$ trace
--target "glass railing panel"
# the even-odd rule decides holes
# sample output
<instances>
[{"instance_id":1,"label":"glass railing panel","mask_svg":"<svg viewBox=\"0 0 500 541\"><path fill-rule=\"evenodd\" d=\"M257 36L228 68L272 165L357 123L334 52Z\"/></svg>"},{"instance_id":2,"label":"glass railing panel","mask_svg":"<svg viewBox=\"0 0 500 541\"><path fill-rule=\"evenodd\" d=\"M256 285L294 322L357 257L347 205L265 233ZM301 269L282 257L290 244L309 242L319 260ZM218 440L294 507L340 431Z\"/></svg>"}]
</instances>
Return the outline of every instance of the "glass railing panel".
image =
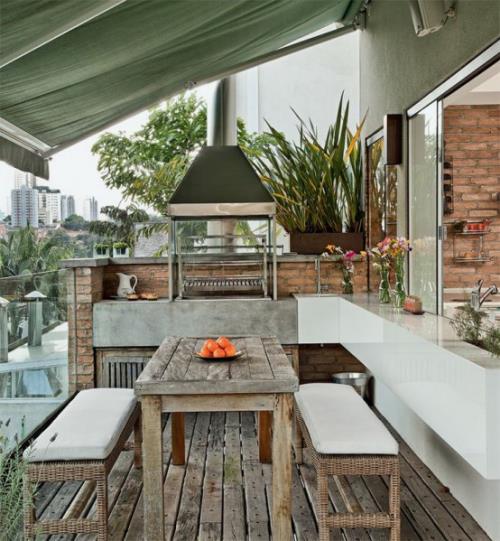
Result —
<instances>
[{"instance_id":1,"label":"glass railing panel","mask_svg":"<svg viewBox=\"0 0 500 541\"><path fill-rule=\"evenodd\" d=\"M9 441L9 446L13 445L15 438L22 439L27 435L58 407L68 396L68 309L67 270L0 278L0 297L9 302L0 307L0 332L8 344L8 350L0 363L0 434ZM6 310L6 317L2 317L2 310Z\"/></svg>"}]
</instances>

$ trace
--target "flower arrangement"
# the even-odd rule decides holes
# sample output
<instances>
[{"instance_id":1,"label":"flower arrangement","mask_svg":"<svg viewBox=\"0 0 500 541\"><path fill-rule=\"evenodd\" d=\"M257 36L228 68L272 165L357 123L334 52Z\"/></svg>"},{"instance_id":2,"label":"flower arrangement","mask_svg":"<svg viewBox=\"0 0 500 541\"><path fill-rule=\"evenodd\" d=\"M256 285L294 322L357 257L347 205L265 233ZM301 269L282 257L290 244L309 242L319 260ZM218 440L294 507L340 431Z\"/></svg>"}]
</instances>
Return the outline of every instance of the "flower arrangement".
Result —
<instances>
[{"instance_id":1,"label":"flower arrangement","mask_svg":"<svg viewBox=\"0 0 500 541\"><path fill-rule=\"evenodd\" d=\"M379 270L380 276L379 297L380 303L389 303L391 298L389 279L389 273L392 267L394 270L396 281L393 298L395 308L401 308L406 298L406 292L404 282L404 264L406 254L412 250L410 243L405 237L386 237L370 250L370 254L374 260L374 266Z\"/></svg>"},{"instance_id":2,"label":"flower arrangement","mask_svg":"<svg viewBox=\"0 0 500 541\"><path fill-rule=\"evenodd\" d=\"M342 272L342 292L345 294L353 294L353 288L352 279L354 271L354 262L356 258L361 258L362 261L366 256L366 252L362 251L358 253L352 250L345 251L339 246L331 245L327 245L323 254L324 257L333 256L338 256L337 262L341 268Z\"/></svg>"}]
</instances>

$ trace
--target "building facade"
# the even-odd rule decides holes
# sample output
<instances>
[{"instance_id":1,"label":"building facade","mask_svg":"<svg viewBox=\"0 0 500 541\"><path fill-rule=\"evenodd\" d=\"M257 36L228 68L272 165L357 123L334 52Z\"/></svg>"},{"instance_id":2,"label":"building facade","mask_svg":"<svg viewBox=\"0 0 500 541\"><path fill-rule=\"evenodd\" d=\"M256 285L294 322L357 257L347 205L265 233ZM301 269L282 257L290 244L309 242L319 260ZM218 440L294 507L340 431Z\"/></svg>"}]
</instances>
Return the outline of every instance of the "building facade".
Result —
<instances>
[{"instance_id":1,"label":"building facade","mask_svg":"<svg viewBox=\"0 0 500 541\"><path fill-rule=\"evenodd\" d=\"M38 186L36 189L38 193L38 213L40 222L47 226L61 221L61 192L57 189L53 189L43 186Z\"/></svg>"},{"instance_id":2,"label":"building facade","mask_svg":"<svg viewBox=\"0 0 500 541\"><path fill-rule=\"evenodd\" d=\"M93 196L84 200L83 211L83 216L86 221L93 221L98 220L99 212L98 202Z\"/></svg>"},{"instance_id":3,"label":"building facade","mask_svg":"<svg viewBox=\"0 0 500 541\"><path fill-rule=\"evenodd\" d=\"M248 130L256 132L268 132L268 123L291 139L297 140L299 120L296 114L307 123L311 120L318 130L321 139L335 118L339 101L342 95L350 105L350 121L352 129L360 117L359 98L359 33L355 32L314 46L284 57L236 74L237 86L237 113L246 123ZM321 33L336 29L334 25L321 30Z\"/></svg>"},{"instance_id":4,"label":"building facade","mask_svg":"<svg viewBox=\"0 0 500 541\"><path fill-rule=\"evenodd\" d=\"M35 188L37 184L36 176L34 174L18 170L15 170L14 175L14 189L18 189L24 185L30 188Z\"/></svg>"},{"instance_id":5,"label":"building facade","mask_svg":"<svg viewBox=\"0 0 500 541\"><path fill-rule=\"evenodd\" d=\"M29 225L33 227L38 227L39 218L38 211L38 191L23 184L17 189L11 190L11 226L17 228L23 228Z\"/></svg>"},{"instance_id":6,"label":"building facade","mask_svg":"<svg viewBox=\"0 0 500 541\"><path fill-rule=\"evenodd\" d=\"M66 200L67 202L67 215L70 216L74 214L76 214L76 209L75 200L74 196L70 195L68 195Z\"/></svg>"}]
</instances>

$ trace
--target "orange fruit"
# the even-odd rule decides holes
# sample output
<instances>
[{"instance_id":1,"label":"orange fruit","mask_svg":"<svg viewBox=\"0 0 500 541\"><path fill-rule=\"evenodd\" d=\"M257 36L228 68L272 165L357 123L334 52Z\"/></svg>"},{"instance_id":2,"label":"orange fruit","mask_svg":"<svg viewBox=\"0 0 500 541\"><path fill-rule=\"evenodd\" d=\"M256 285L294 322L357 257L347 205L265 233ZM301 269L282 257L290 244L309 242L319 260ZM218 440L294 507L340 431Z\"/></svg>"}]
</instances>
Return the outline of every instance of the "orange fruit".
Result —
<instances>
[{"instance_id":1,"label":"orange fruit","mask_svg":"<svg viewBox=\"0 0 500 541\"><path fill-rule=\"evenodd\" d=\"M226 337L222 336L217 339L217 343L220 347L224 349L228 347L231 343Z\"/></svg>"},{"instance_id":2,"label":"orange fruit","mask_svg":"<svg viewBox=\"0 0 500 541\"><path fill-rule=\"evenodd\" d=\"M226 352L221 348L217 348L213 353L213 357L216 358L222 358L226 357Z\"/></svg>"},{"instance_id":3,"label":"orange fruit","mask_svg":"<svg viewBox=\"0 0 500 541\"><path fill-rule=\"evenodd\" d=\"M219 348L219 347L216 341L212 339L208 339L203 346L213 353L215 350Z\"/></svg>"},{"instance_id":4,"label":"orange fruit","mask_svg":"<svg viewBox=\"0 0 500 541\"><path fill-rule=\"evenodd\" d=\"M203 357L207 358L211 358L212 357L212 353L209 349L204 346L200 351L199 354Z\"/></svg>"},{"instance_id":5,"label":"orange fruit","mask_svg":"<svg viewBox=\"0 0 500 541\"><path fill-rule=\"evenodd\" d=\"M229 346L225 348L225 353L227 357L231 357L235 355L237 351L235 346L232 344L229 345Z\"/></svg>"}]
</instances>

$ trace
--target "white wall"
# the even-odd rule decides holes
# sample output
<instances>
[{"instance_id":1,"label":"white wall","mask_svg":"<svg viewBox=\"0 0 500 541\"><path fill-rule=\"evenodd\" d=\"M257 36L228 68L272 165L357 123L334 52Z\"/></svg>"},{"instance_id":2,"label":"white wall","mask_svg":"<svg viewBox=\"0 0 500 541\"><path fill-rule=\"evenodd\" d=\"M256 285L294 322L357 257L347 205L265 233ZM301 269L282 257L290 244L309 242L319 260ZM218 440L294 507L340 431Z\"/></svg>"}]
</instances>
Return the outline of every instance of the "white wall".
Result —
<instances>
[{"instance_id":1,"label":"white wall","mask_svg":"<svg viewBox=\"0 0 500 541\"><path fill-rule=\"evenodd\" d=\"M310 118L318 128L320 136L324 135L328 126L333 122L342 90L350 103L350 118L353 127L359 120L359 33L355 32L248 70L237 75L237 103L238 115L245 120L249 129L253 131L266 131L268 122L291 138L296 136L297 119L290 108L291 107L306 121Z\"/></svg>"}]
</instances>

